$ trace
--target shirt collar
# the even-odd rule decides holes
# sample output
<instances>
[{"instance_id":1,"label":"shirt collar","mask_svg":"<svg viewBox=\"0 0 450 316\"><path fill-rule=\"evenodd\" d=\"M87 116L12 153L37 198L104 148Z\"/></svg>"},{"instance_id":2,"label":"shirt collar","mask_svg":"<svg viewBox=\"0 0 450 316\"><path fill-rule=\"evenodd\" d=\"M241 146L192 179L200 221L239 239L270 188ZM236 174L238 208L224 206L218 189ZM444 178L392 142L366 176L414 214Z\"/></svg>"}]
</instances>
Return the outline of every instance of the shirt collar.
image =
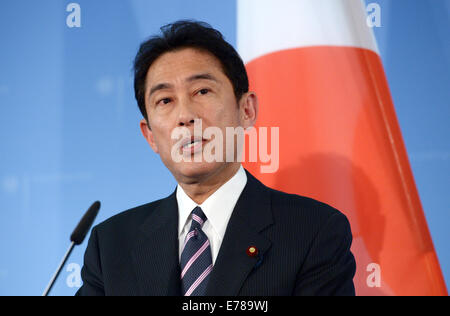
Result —
<instances>
[{"instance_id":1,"label":"shirt collar","mask_svg":"<svg viewBox=\"0 0 450 316\"><path fill-rule=\"evenodd\" d=\"M183 190L179 184L176 192L179 214L179 219L178 232L180 237L192 211L196 206L200 206L214 230L217 232L222 240L229 220L237 201L245 186L247 181L247 176L244 169L241 164L239 169L233 177L224 184L210 196L200 205L196 204Z\"/></svg>"}]
</instances>

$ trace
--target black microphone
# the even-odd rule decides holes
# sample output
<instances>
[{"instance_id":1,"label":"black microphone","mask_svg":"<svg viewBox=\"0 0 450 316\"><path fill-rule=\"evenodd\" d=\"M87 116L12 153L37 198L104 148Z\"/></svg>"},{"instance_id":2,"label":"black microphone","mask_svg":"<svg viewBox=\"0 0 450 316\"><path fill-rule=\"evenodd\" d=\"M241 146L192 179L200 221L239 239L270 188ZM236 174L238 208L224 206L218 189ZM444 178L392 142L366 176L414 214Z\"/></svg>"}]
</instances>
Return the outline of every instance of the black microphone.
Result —
<instances>
[{"instance_id":1,"label":"black microphone","mask_svg":"<svg viewBox=\"0 0 450 316\"><path fill-rule=\"evenodd\" d=\"M49 283L47 287L42 296L47 296L53 286L63 267L71 253L75 245L78 245L82 243L89 230L93 223L99 211L101 205L99 201L97 201L92 204L88 210L84 215L74 230L70 237L71 244L68 250L62 260L58 268Z\"/></svg>"}]
</instances>

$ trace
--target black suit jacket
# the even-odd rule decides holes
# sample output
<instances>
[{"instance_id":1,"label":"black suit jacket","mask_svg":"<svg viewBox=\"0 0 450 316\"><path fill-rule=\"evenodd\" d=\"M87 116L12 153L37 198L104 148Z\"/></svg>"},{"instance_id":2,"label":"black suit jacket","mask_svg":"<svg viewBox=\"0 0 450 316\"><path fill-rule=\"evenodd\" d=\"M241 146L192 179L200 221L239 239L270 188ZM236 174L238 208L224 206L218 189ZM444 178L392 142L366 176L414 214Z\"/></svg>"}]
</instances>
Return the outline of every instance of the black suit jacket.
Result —
<instances>
[{"instance_id":1,"label":"black suit jacket","mask_svg":"<svg viewBox=\"0 0 450 316\"><path fill-rule=\"evenodd\" d=\"M350 250L352 235L348 220L342 213L327 205L309 198L288 194L268 188L247 172L247 183L233 211L207 287L207 295L247 296L302 295L355 295L353 280L356 267L354 258ZM83 285L76 295L181 295L178 236L178 209L175 191L168 197L127 211L114 216L93 228L85 255L82 271ZM257 257L250 257L247 253L248 246L255 246L258 250Z\"/></svg>"}]
</instances>

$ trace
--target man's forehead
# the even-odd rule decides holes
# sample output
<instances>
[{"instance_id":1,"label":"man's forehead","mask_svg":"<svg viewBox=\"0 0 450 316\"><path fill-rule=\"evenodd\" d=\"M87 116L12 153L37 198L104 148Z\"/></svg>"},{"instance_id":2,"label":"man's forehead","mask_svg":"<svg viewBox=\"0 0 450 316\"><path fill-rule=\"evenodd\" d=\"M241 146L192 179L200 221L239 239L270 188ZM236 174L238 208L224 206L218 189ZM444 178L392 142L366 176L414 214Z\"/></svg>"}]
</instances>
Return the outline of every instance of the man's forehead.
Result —
<instances>
[{"instance_id":1,"label":"man's forehead","mask_svg":"<svg viewBox=\"0 0 450 316\"><path fill-rule=\"evenodd\" d=\"M194 48L184 48L164 53L155 60L150 67L147 74L147 83L156 83L156 81L167 80L176 77L185 81L191 81L192 78L203 74L207 74L219 81L222 74L224 76L221 63L215 56L207 51ZM204 75L205 79L211 79ZM201 76L195 79L202 79Z\"/></svg>"}]
</instances>

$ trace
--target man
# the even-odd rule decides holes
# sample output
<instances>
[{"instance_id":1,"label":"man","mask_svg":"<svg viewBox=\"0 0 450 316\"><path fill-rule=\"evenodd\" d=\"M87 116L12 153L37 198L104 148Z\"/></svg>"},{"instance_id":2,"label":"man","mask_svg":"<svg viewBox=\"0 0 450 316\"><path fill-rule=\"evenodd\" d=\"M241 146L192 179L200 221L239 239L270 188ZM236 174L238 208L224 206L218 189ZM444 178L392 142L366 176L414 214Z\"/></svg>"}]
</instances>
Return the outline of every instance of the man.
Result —
<instances>
[{"instance_id":1,"label":"man","mask_svg":"<svg viewBox=\"0 0 450 316\"><path fill-rule=\"evenodd\" d=\"M143 118L140 123L141 131L149 144L178 182L176 190L169 197L121 213L93 228L86 252L82 276L84 283L76 295L354 295L353 277L355 272L355 261L350 249L352 238L349 222L343 214L327 205L308 198L284 193L268 188L243 169L238 159L226 160L226 152L216 160L197 159L212 142L218 143L219 138L195 135L194 129L201 122L202 132L212 126L224 134L227 127L248 129L255 123L258 111L258 104L256 94L248 90L248 79L242 60L232 46L223 40L222 35L207 24L187 21L180 21L162 28L163 34L152 38L142 44L135 60L135 95ZM173 136L176 129L184 129L188 136L179 138ZM222 146L215 147L214 156L219 147L225 148L233 140L224 138Z\"/></svg>"}]
</instances>

